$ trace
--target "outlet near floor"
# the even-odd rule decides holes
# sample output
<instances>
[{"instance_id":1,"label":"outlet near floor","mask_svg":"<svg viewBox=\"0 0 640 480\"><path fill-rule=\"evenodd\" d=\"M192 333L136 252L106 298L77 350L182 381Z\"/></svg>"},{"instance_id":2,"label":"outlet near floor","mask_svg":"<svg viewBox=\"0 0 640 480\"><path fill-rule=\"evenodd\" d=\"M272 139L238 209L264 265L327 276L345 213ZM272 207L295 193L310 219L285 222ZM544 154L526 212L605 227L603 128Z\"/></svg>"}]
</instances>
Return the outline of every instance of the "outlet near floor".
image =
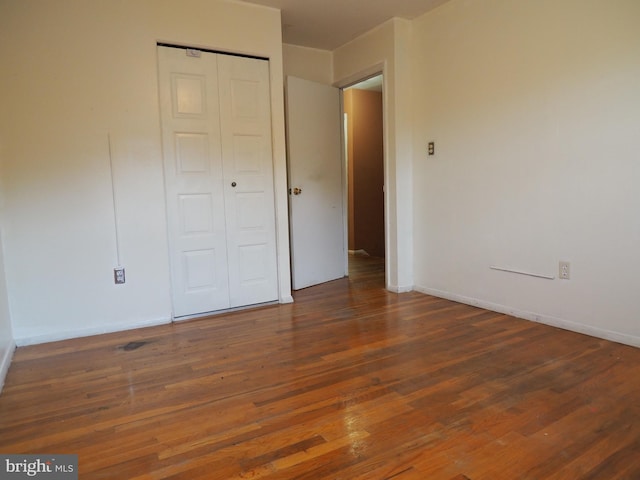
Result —
<instances>
[{"instance_id":1,"label":"outlet near floor","mask_svg":"<svg viewBox=\"0 0 640 480\"><path fill-rule=\"evenodd\" d=\"M566 280L570 279L570 263L565 261L560 261L559 264L559 278L562 279Z\"/></svg>"},{"instance_id":2,"label":"outlet near floor","mask_svg":"<svg viewBox=\"0 0 640 480\"><path fill-rule=\"evenodd\" d=\"M125 282L125 269L122 267L118 267L114 269L114 280L115 284L124 284Z\"/></svg>"}]
</instances>

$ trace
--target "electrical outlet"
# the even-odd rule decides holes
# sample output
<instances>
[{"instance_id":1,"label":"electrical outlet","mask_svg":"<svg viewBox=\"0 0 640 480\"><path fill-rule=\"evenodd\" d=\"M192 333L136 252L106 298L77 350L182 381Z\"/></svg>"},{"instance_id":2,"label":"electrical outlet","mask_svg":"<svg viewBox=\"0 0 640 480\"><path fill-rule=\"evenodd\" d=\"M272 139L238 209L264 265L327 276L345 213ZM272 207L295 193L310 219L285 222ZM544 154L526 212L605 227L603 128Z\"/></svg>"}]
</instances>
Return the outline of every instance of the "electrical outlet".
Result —
<instances>
[{"instance_id":1,"label":"electrical outlet","mask_svg":"<svg viewBox=\"0 0 640 480\"><path fill-rule=\"evenodd\" d=\"M435 153L435 144L433 141L428 143L428 154L429 156L433 156Z\"/></svg>"},{"instance_id":2,"label":"electrical outlet","mask_svg":"<svg viewBox=\"0 0 640 480\"><path fill-rule=\"evenodd\" d=\"M125 271L124 267L118 267L114 269L114 280L115 284L124 284L125 282Z\"/></svg>"},{"instance_id":3,"label":"electrical outlet","mask_svg":"<svg viewBox=\"0 0 640 480\"><path fill-rule=\"evenodd\" d=\"M570 278L570 263L565 261L560 261L559 264L559 277L560 279L569 280Z\"/></svg>"}]
</instances>

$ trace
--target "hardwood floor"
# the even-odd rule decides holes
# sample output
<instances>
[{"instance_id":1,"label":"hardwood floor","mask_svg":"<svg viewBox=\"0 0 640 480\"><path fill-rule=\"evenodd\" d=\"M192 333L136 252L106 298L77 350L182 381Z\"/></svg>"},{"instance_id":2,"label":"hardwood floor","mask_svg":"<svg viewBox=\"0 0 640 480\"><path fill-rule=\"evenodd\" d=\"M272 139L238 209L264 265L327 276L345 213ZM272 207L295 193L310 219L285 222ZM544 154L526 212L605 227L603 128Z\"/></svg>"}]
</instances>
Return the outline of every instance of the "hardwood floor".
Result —
<instances>
[{"instance_id":1,"label":"hardwood floor","mask_svg":"<svg viewBox=\"0 0 640 480\"><path fill-rule=\"evenodd\" d=\"M296 292L294 304L272 306L176 324L17 349L0 401L0 453L78 453L81 479L394 479L495 480L506 479L640 479L640 350L417 293L394 294L384 290L380 260L363 258L349 278Z\"/></svg>"}]
</instances>

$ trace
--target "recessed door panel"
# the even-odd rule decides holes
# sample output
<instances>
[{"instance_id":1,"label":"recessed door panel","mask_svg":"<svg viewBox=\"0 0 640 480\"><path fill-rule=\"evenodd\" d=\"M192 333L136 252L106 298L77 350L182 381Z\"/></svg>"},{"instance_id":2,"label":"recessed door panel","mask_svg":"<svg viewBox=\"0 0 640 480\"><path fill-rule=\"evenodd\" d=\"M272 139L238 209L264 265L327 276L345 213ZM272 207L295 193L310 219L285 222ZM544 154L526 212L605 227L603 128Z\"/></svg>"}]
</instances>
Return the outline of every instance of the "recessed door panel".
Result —
<instances>
[{"instance_id":1,"label":"recessed door panel","mask_svg":"<svg viewBox=\"0 0 640 480\"><path fill-rule=\"evenodd\" d=\"M268 247L265 243L258 245L248 245L239 247L239 262L240 260L239 271L240 283L245 287L249 287L253 284L263 282L268 278L268 265L266 261L268 257L266 250Z\"/></svg>"},{"instance_id":2,"label":"recessed door panel","mask_svg":"<svg viewBox=\"0 0 640 480\"><path fill-rule=\"evenodd\" d=\"M207 112L206 103L206 80L204 75L198 75L183 73L175 73L171 74L172 102L174 117L201 117ZM193 64L201 59L194 59Z\"/></svg>"},{"instance_id":3,"label":"recessed door panel","mask_svg":"<svg viewBox=\"0 0 640 480\"><path fill-rule=\"evenodd\" d=\"M211 193L204 193L202 194L183 194L179 196L180 205L179 209L182 228L182 236L191 235L211 234L213 230L213 224L214 216L212 198Z\"/></svg>"},{"instance_id":4,"label":"recessed door panel","mask_svg":"<svg viewBox=\"0 0 640 480\"><path fill-rule=\"evenodd\" d=\"M178 174L202 173L208 173L211 168L209 150L209 136L205 133L175 133L176 156L177 168L176 168Z\"/></svg>"},{"instance_id":5,"label":"recessed door panel","mask_svg":"<svg viewBox=\"0 0 640 480\"><path fill-rule=\"evenodd\" d=\"M264 152L263 137L256 135L233 135L233 157L234 161L233 165L234 173L245 174L261 174L263 166L263 158Z\"/></svg>"},{"instance_id":6,"label":"recessed door panel","mask_svg":"<svg viewBox=\"0 0 640 480\"><path fill-rule=\"evenodd\" d=\"M239 230L267 230L269 226L264 223L269 216L266 210L269 206L266 200L263 192L247 192L237 194L235 199L236 207L236 228Z\"/></svg>"},{"instance_id":7,"label":"recessed door panel","mask_svg":"<svg viewBox=\"0 0 640 480\"><path fill-rule=\"evenodd\" d=\"M260 103L261 86L260 82L238 78L230 78L231 114L233 118L245 120L250 119L259 119L261 111L260 109L261 101Z\"/></svg>"},{"instance_id":8,"label":"recessed door panel","mask_svg":"<svg viewBox=\"0 0 640 480\"><path fill-rule=\"evenodd\" d=\"M183 252L183 263L185 280L185 292L189 293L198 291L215 289L217 284L216 279L216 271L215 250L209 249L210 250L189 251Z\"/></svg>"}]
</instances>

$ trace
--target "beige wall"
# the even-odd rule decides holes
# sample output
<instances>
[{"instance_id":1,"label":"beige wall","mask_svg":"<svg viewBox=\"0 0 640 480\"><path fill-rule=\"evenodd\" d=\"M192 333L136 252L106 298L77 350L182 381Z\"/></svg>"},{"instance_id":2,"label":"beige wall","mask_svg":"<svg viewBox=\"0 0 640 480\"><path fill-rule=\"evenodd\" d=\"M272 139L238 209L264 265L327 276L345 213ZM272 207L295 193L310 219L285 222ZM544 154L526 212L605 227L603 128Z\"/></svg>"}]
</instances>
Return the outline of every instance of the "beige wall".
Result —
<instances>
[{"instance_id":1,"label":"beige wall","mask_svg":"<svg viewBox=\"0 0 640 480\"><path fill-rule=\"evenodd\" d=\"M410 46L411 34L411 22L399 19L393 19L333 51L334 84L344 86L381 71L384 75L383 107L385 112L384 138L385 158L385 216L388 220L385 238L387 266L385 271L387 288L396 291L407 291L413 289L413 193L412 170L413 166L412 149L412 112Z\"/></svg>"},{"instance_id":2,"label":"beige wall","mask_svg":"<svg viewBox=\"0 0 640 480\"><path fill-rule=\"evenodd\" d=\"M287 44L283 44L283 64L285 77L292 76L328 85L332 84L333 78L332 53L329 51L291 45Z\"/></svg>"},{"instance_id":3,"label":"beige wall","mask_svg":"<svg viewBox=\"0 0 640 480\"><path fill-rule=\"evenodd\" d=\"M383 152L383 125L382 92L354 89L346 89L344 93L344 110L348 120L347 146L348 158L348 202L349 250L364 250L371 256L384 257L384 197L383 193L384 177Z\"/></svg>"},{"instance_id":4,"label":"beige wall","mask_svg":"<svg viewBox=\"0 0 640 480\"><path fill-rule=\"evenodd\" d=\"M21 344L170 321L171 311L157 84L156 42L166 42L270 58L280 295L282 301L290 300L283 94L281 27L279 11L225 0L90 2L82 0L25 1L0 3L0 57L8 68L0 78L0 89L3 93L3 112L0 118L0 152L5 188L6 215L4 219L5 265L14 335ZM115 287L111 272L116 263L115 221L118 227L121 260L127 271L127 284ZM107 135L111 136L117 216L113 211Z\"/></svg>"},{"instance_id":5,"label":"beige wall","mask_svg":"<svg viewBox=\"0 0 640 480\"><path fill-rule=\"evenodd\" d=\"M546 0L533 2L453 0L414 22L412 48L414 124L414 176L415 284L423 291L640 346L640 310L637 299L640 264L640 159L637 141L640 137L640 3L635 0ZM492 265L557 277L559 260L571 261L571 280L549 280L491 270ZM435 140L436 155L428 158L424 151L428 141Z\"/></svg>"}]
</instances>

